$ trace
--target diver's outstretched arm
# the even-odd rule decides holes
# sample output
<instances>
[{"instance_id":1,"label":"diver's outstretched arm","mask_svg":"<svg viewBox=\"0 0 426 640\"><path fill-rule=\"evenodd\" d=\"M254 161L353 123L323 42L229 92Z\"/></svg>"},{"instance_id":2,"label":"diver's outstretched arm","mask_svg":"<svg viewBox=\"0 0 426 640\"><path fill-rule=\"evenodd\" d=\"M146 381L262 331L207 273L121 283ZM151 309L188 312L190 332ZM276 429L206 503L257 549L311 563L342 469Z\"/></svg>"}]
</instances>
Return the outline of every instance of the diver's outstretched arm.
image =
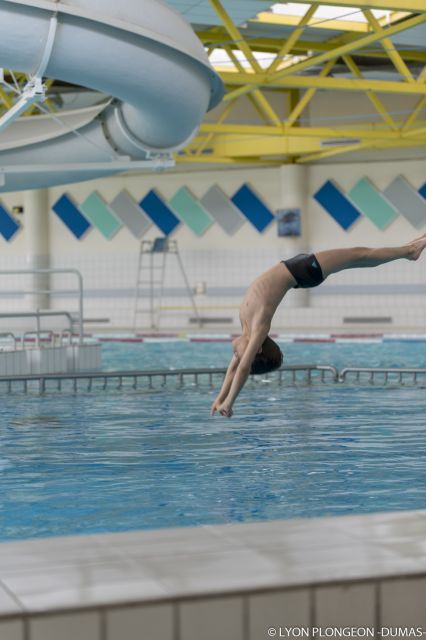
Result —
<instances>
[{"instance_id":1,"label":"diver's outstretched arm","mask_svg":"<svg viewBox=\"0 0 426 640\"><path fill-rule=\"evenodd\" d=\"M257 328L252 335L241 359L237 370L226 398L217 408L217 409L222 416L231 417L233 413L232 408L237 397L244 385L250 373L251 366L264 341L269 331L270 324Z\"/></svg>"},{"instance_id":2,"label":"diver's outstretched arm","mask_svg":"<svg viewBox=\"0 0 426 640\"><path fill-rule=\"evenodd\" d=\"M231 360L226 373L221 389L218 395L212 405L210 413L213 416L218 407L226 398L231 387L232 382L238 367L239 361L235 354L234 354Z\"/></svg>"}]
</instances>

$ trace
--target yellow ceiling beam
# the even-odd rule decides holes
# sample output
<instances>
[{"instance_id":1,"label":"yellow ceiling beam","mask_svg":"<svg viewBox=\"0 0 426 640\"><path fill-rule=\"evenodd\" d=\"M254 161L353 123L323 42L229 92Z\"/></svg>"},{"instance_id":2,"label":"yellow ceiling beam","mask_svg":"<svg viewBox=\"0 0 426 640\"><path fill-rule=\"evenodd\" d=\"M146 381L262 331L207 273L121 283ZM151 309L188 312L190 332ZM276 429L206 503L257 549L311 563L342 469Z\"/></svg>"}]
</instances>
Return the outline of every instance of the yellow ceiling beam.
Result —
<instances>
[{"instance_id":1,"label":"yellow ceiling beam","mask_svg":"<svg viewBox=\"0 0 426 640\"><path fill-rule=\"evenodd\" d=\"M416 119L419 114L426 106L426 95L419 100L411 114L409 116L404 123L402 127L403 130L410 128L413 123Z\"/></svg>"},{"instance_id":2,"label":"yellow ceiling beam","mask_svg":"<svg viewBox=\"0 0 426 640\"><path fill-rule=\"evenodd\" d=\"M385 15L378 19L379 24L383 27L385 27L390 24L392 24L400 20L409 16L410 14L404 11L393 11L392 13L388 14Z\"/></svg>"},{"instance_id":3,"label":"yellow ceiling beam","mask_svg":"<svg viewBox=\"0 0 426 640\"><path fill-rule=\"evenodd\" d=\"M414 128L404 132L403 135L404 138L412 137L416 136L417 137L425 137L426 135L426 127L417 127L415 128Z\"/></svg>"},{"instance_id":4,"label":"yellow ceiling beam","mask_svg":"<svg viewBox=\"0 0 426 640\"><path fill-rule=\"evenodd\" d=\"M317 152L322 149L320 138L311 137L275 136L268 137L262 136L257 137L238 135L234 136L230 135L219 135L215 137L211 147L213 154L222 157L230 157L235 158L283 155L291 155L295 156L308 153Z\"/></svg>"},{"instance_id":5,"label":"yellow ceiling beam","mask_svg":"<svg viewBox=\"0 0 426 640\"><path fill-rule=\"evenodd\" d=\"M295 161L299 164L310 162L330 157L364 149L370 147L370 143L366 142L360 144L343 146L332 149L323 150L315 153L306 155L299 158Z\"/></svg>"},{"instance_id":6,"label":"yellow ceiling beam","mask_svg":"<svg viewBox=\"0 0 426 640\"><path fill-rule=\"evenodd\" d=\"M217 121L217 125L223 124L235 105L235 101L227 104ZM211 141L214 135L214 132L210 132L200 143L196 151L196 155L200 155Z\"/></svg>"},{"instance_id":7,"label":"yellow ceiling beam","mask_svg":"<svg viewBox=\"0 0 426 640\"><path fill-rule=\"evenodd\" d=\"M296 89L291 89L285 93L287 93L287 100L288 114L286 118L287 123L289 116L295 112L296 107L300 104L301 98L301 94L300 90ZM301 122L298 114L297 113L292 121L292 126L297 127L301 126Z\"/></svg>"},{"instance_id":8,"label":"yellow ceiling beam","mask_svg":"<svg viewBox=\"0 0 426 640\"><path fill-rule=\"evenodd\" d=\"M200 163L209 163L207 164L218 163L231 164L237 162L233 158L220 156L216 156L213 154L204 155L200 156L188 154L189 155L185 155L175 154L174 158L177 164Z\"/></svg>"},{"instance_id":9,"label":"yellow ceiling beam","mask_svg":"<svg viewBox=\"0 0 426 640\"><path fill-rule=\"evenodd\" d=\"M327 52L317 55L311 56L306 60L299 62L277 72L268 77L265 83L253 83L250 79L250 83L226 94L224 100L229 100L253 91L263 84L273 84L289 75L302 71L311 67L328 61L329 59L347 54L370 45L381 40L426 22L426 13L408 19L391 26L384 30L363 36L349 43L339 46ZM215 2L218 0L209 0Z\"/></svg>"},{"instance_id":10,"label":"yellow ceiling beam","mask_svg":"<svg viewBox=\"0 0 426 640\"><path fill-rule=\"evenodd\" d=\"M387 128L379 128L378 125L363 125L363 128L345 127L290 127L283 125L280 132L276 127L257 125L231 124L201 123L200 130L200 134L218 134L234 136L251 136L256 139L263 137L268 138L289 135L293 137L315 137L323 139L336 138L357 138L393 140L399 140L403 138L401 130L391 131ZM424 127L426 123L422 122L417 125Z\"/></svg>"},{"instance_id":11,"label":"yellow ceiling beam","mask_svg":"<svg viewBox=\"0 0 426 640\"><path fill-rule=\"evenodd\" d=\"M250 136L217 136L210 148L211 152L202 156L205 162L213 157L238 159L249 158L266 158L276 156L301 156L300 161L310 161L364 148L407 148L425 145L425 138L412 140L400 139L388 140L384 139L354 140L352 144L343 145L339 144L334 147L324 147L321 139L313 137L304 138L290 135L279 137L261 137L254 139ZM190 153L186 156L178 156L185 158L186 163L198 157Z\"/></svg>"},{"instance_id":12,"label":"yellow ceiling beam","mask_svg":"<svg viewBox=\"0 0 426 640\"><path fill-rule=\"evenodd\" d=\"M232 157L222 156L215 154L211 154L204 156L184 156L176 154L174 158L177 164L216 164L236 164L277 165L283 164L283 159L269 160L262 159L258 156L234 158Z\"/></svg>"},{"instance_id":13,"label":"yellow ceiling beam","mask_svg":"<svg viewBox=\"0 0 426 640\"><path fill-rule=\"evenodd\" d=\"M403 131L404 130L409 129L419 114L426 106L426 96L423 96L417 103L411 114L408 117L401 127ZM426 64L422 71L419 75L417 81L420 85L421 84L426 82Z\"/></svg>"},{"instance_id":14,"label":"yellow ceiling beam","mask_svg":"<svg viewBox=\"0 0 426 640\"><path fill-rule=\"evenodd\" d=\"M239 30L235 25L219 0L210 0L211 4L223 23L226 30L232 39L246 58L254 72L258 73L262 71L262 67L254 56L249 46L242 36ZM279 125L281 121L270 104L257 87L254 92L256 103L260 109L272 123ZM237 69L241 70L241 66L239 62L229 50L227 55L230 55Z\"/></svg>"},{"instance_id":15,"label":"yellow ceiling beam","mask_svg":"<svg viewBox=\"0 0 426 640\"><path fill-rule=\"evenodd\" d=\"M250 87L255 86L265 86L272 88L276 87L285 88L300 88L298 89L310 88L343 91L373 91L379 93L391 93L415 95L422 95L426 94L426 86L418 83L399 82L364 79L331 78L316 76L301 76L289 75L282 78L276 78L273 82L269 79L266 73L254 74L246 72L242 73L228 71L220 71L221 77L225 84L231 86L240 86L244 90L248 82ZM235 91L225 95L225 102L235 96ZM226 98L229 94L230 98Z\"/></svg>"},{"instance_id":16,"label":"yellow ceiling beam","mask_svg":"<svg viewBox=\"0 0 426 640\"><path fill-rule=\"evenodd\" d=\"M396 69L407 82L414 82L414 79L409 68L407 66L391 40L386 37L381 40L381 44ZM382 33L383 29L378 21L370 10L364 10L364 14L375 32L378 33Z\"/></svg>"},{"instance_id":17,"label":"yellow ceiling beam","mask_svg":"<svg viewBox=\"0 0 426 640\"><path fill-rule=\"evenodd\" d=\"M394 132L388 132L392 137L383 138L375 137L367 139L353 138L352 144L340 145L325 148L321 139L313 136L301 137L293 135L297 129L292 129L290 135L284 136L260 136L256 137L239 135L220 135L215 137L207 153L200 156L195 155L201 136L193 140L186 155L176 155L176 161L184 163L194 163L199 162L207 164L217 163L259 163L264 164L271 163L282 163L284 158L292 158L299 162L309 162L364 149L390 149L424 147L426 140L426 125L423 129L423 137L412 140L397 137Z\"/></svg>"},{"instance_id":18,"label":"yellow ceiling beam","mask_svg":"<svg viewBox=\"0 0 426 640\"><path fill-rule=\"evenodd\" d=\"M305 24L308 28L313 28L361 33L368 33L370 30L368 24L364 22L360 22L344 20L327 20L319 18L310 18ZM295 27L299 26L300 18L297 16L280 14L276 14L268 12L260 12L256 18L249 20L250 24L265 24L277 26L288 26Z\"/></svg>"},{"instance_id":19,"label":"yellow ceiling beam","mask_svg":"<svg viewBox=\"0 0 426 640\"><path fill-rule=\"evenodd\" d=\"M420 147L424 147L424 141L407 141L401 140L399 141L387 142L383 141L365 142L355 145L350 145L324 150L323 151L303 156L297 159L296 163L306 163L315 161L330 157L363 150L368 150L372 149L379 150L394 149Z\"/></svg>"},{"instance_id":20,"label":"yellow ceiling beam","mask_svg":"<svg viewBox=\"0 0 426 640\"><path fill-rule=\"evenodd\" d=\"M313 3L298 22L296 27L292 32L288 39L284 43L278 52L276 58L269 66L267 70L268 75L275 72L285 57L292 49L295 44L302 34L306 25L307 25L315 13L319 5L317 3Z\"/></svg>"},{"instance_id":21,"label":"yellow ceiling beam","mask_svg":"<svg viewBox=\"0 0 426 640\"><path fill-rule=\"evenodd\" d=\"M426 82L426 64L420 73L417 79L417 82L421 83L422 82Z\"/></svg>"},{"instance_id":22,"label":"yellow ceiling beam","mask_svg":"<svg viewBox=\"0 0 426 640\"><path fill-rule=\"evenodd\" d=\"M9 109L13 106L13 101L10 95L0 87L0 98L6 108Z\"/></svg>"},{"instance_id":23,"label":"yellow ceiling beam","mask_svg":"<svg viewBox=\"0 0 426 640\"><path fill-rule=\"evenodd\" d=\"M421 129L416 128L408 132L407 131L415 121L420 112L426 107L426 96L425 96L419 100L414 109L410 115L406 120L401 128L405 134L406 131L410 136L413 130L416 135L423 135L425 130L425 126ZM418 84L422 84L426 83L426 64L422 71L419 75L417 81Z\"/></svg>"},{"instance_id":24,"label":"yellow ceiling beam","mask_svg":"<svg viewBox=\"0 0 426 640\"><path fill-rule=\"evenodd\" d=\"M312 99L318 89L310 88L305 91L304 95L300 98L299 102L294 106L292 110L289 114L286 120L286 124L290 126L296 121ZM327 62L324 66L319 75L320 78L326 77L333 67L336 61L337 60L333 59Z\"/></svg>"},{"instance_id":25,"label":"yellow ceiling beam","mask_svg":"<svg viewBox=\"0 0 426 640\"><path fill-rule=\"evenodd\" d=\"M260 90L257 90L248 96L252 101L255 108L261 117L267 121L269 121L278 126L280 125L280 119L270 104ZM228 45L225 50L233 63L238 72L244 73L244 69L242 65Z\"/></svg>"},{"instance_id":26,"label":"yellow ceiling beam","mask_svg":"<svg viewBox=\"0 0 426 640\"><path fill-rule=\"evenodd\" d=\"M426 13L426 5L425 0L356 0L356 2L353 0L321 0L322 5L354 8L354 6L361 8L398 11L416 13ZM307 0L292 0L292 2L305 4Z\"/></svg>"},{"instance_id":27,"label":"yellow ceiling beam","mask_svg":"<svg viewBox=\"0 0 426 640\"><path fill-rule=\"evenodd\" d=\"M373 91L369 90L366 94L376 110L382 118L387 125L392 129L397 129L397 126L391 115L388 112L384 105L378 97ZM357 78L362 79L363 76L360 70L351 57L352 56L343 56L343 60L349 69Z\"/></svg>"},{"instance_id":28,"label":"yellow ceiling beam","mask_svg":"<svg viewBox=\"0 0 426 640\"><path fill-rule=\"evenodd\" d=\"M261 67L251 51L250 47L239 30L233 22L219 0L210 0L210 3L222 22L227 32L233 41L245 56L247 60L255 71L260 72Z\"/></svg>"},{"instance_id":29,"label":"yellow ceiling beam","mask_svg":"<svg viewBox=\"0 0 426 640\"><path fill-rule=\"evenodd\" d=\"M227 45L234 49L238 48L236 43L232 42L222 27L218 27L214 30L200 30L196 32L201 41L207 46L214 45L219 49ZM270 38L252 37L245 36L246 40L250 43L251 48L263 52L271 52L272 55L277 53L283 44L283 38ZM302 40L295 43L291 52L296 54L305 53L308 51L330 51L336 46L331 42L315 42ZM426 62L426 51L406 50L400 50L400 54L407 60ZM367 50L357 52L357 55L383 59L388 57L386 53L381 51L371 51Z\"/></svg>"}]
</instances>

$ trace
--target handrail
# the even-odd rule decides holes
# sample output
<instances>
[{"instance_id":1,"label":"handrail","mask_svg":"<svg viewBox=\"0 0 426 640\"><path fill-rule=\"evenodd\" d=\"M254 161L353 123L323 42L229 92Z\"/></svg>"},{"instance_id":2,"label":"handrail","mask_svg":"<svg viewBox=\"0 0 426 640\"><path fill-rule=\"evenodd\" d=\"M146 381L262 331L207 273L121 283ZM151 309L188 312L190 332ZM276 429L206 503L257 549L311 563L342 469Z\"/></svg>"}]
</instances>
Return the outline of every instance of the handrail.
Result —
<instances>
[{"instance_id":1,"label":"handrail","mask_svg":"<svg viewBox=\"0 0 426 640\"><path fill-rule=\"evenodd\" d=\"M401 382L404 375L412 375L415 382L417 379L417 375L422 375L426 374L426 368L409 368L393 367L389 368L383 367L348 367L341 370L339 374L339 382L344 382L349 374L355 374L357 380L360 380L360 375L363 373L370 373L370 381L374 381L374 376L377 374L384 374L385 383L388 381L389 375L398 374L398 381Z\"/></svg>"},{"instance_id":2,"label":"handrail","mask_svg":"<svg viewBox=\"0 0 426 640\"><path fill-rule=\"evenodd\" d=\"M35 332L25 332L22 342L22 346L24 347L25 337L28 333L32 333L36 334L36 338L37 346L39 346L40 334L49 332L48 330L44 331L41 331L40 326L40 318L45 317L65 316L69 322L69 328L70 334L72 334L73 324L74 320L72 314L66 311L53 311L48 310L44 311L10 312L0 313L0 319L11 318L20 318L35 317L37 321L37 327ZM15 339L15 346L16 344L16 337Z\"/></svg>"},{"instance_id":3,"label":"handrail","mask_svg":"<svg viewBox=\"0 0 426 640\"><path fill-rule=\"evenodd\" d=\"M35 335L36 337L36 346L39 347L40 345L40 338L41 334L46 334L48 337L51 346L53 345L54 347L55 336L54 332L50 330L48 330L42 331L38 329L35 331L28 331L23 334L22 347L24 350L25 343L27 340L29 336Z\"/></svg>"},{"instance_id":4,"label":"handrail","mask_svg":"<svg viewBox=\"0 0 426 640\"><path fill-rule=\"evenodd\" d=\"M153 378L163 378L163 386L169 378L178 378L178 384L183 386L185 377L189 376L193 377L193 383L198 384L199 376L208 376L209 384L213 387L213 375L225 376L227 368L186 368L184 369L125 370L107 371L96 371L61 373L46 373L26 374L10 376L0 376L0 383L7 383L9 392L13 382L23 382L25 392L29 382L38 382L41 393L45 391L47 381L57 381L57 389L61 389L63 381L73 381L73 390L77 391L77 380L88 380L88 391L92 388L93 380L103 381L103 389L106 389L108 379L118 379L118 388L122 388L123 380L132 379L134 388L136 388L138 378L148 379L149 388L153 388L152 384ZM293 383L296 379L296 371L306 371L308 383L312 381L312 371L320 371L322 382L326 372L330 372L334 383L338 381L338 373L336 368L330 365L307 365L289 365L282 367L277 371L279 383L282 383L282 374L287 371L293 373Z\"/></svg>"},{"instance_id":5,"label":"handrail","mask_svg":"<svg viewBox=\"0 0 426 640\"><path fill-rule=\"evenodd\" d=\"M209 384L212 388L214 375L224 376L227 370L223 368L186 368L184 369L158 369L134 370L90 371L63 373L43 373L0 376L0 383L7 383L8 388L11 392L13 382L23 382L25 393L30 382L38 382L40 392L45 392L47 381L56 381L58 390L62 390L62 382L70 380L73 384L73 390L77 392L79 380L87 380L87 390L92 390L93 382L97 380L103 383L102 389L107 389L108 380L118 380L118 389L122 389L124 380L133 380L133 388L137 388L137 382L139 378L148 379L148 389L153 389L153 379L162 378L162 387L166 384L167 378L177 378L179 386L184 386L186 377L193 377L192 384L198 384L200 376L207 376ZM273 378L278 377L278 383L282 383L283 374L289 371L292 375L292 383L297 382L297 371L304 371L307 375L305 379L310 385L312 381L312 372L320 373L321 382L325 382L325 373L331 373L332 382L337 384L345 382L349 374L354 373L359 381L361 373L369 373L371 382L376 374L384 374L386 384L390 375L397 374L400 383L405 374L414 376L415 383L418 375L426 374L426 368L382 368L352 367L344 368L340 372L332 365L301 364L283 366L272 374ZM251 379L269 380L269 374L257 376L251 376Z\"/></svg>"},{"instance_id":6,"label":"handrail","mask_svg":"<svg viewBox=\"0 0 426 640\"><path fill-rule=\"evenodd\" d=\"M17 340L15 335L11 332L0 332L0 339L3 338L12 338L12 339L14 343L14 348L16 351L16 344Z\"/></svg>"},{"instance_id":7,"label":"handrail","mask_svg":"<svg viewBox=\"0 0 426 640\"><path fill-rule=\"evenodd\" d=\"M78 306L78 313L79 337L78 335L79 344L83 343L84 330L83 329L83 278L81 273L76 269L38 268L40 269L28 269L6 270L0 270L0 276L5 275L21 275L44 274L67 274L76 276L77 280ZM56 292L51 289L42 292L53 294ZM35 289L25 293L35 293ZM0 316L9 317L1 313ZM55 315L55 312L50 312L51 315ZM43 313L48 313L47 311Z\"/></svg>"}]
</instances>

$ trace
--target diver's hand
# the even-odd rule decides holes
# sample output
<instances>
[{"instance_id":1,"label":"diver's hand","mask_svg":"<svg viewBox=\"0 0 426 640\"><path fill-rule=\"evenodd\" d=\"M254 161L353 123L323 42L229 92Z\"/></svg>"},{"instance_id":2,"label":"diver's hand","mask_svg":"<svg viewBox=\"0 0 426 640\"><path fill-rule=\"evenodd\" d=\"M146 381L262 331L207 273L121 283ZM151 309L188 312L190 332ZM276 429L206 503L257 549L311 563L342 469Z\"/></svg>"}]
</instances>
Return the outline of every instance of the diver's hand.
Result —
<instances>
[{"instance_id":1,"label":"diver's hand","mask_svg":"<svg viewBox=\"0 0 426 640\"><path fill-rule=\"evenodd\" d=\"M220 396L218 396L213 403L211 407L210 414L212 417L215 413L215 412L219 410L219 406L221 405L221 401L219 397Z\"/></svg>"},{"instance_id":2,"label":"diver's hand","mask_svg":"<svg viewBox=\"0 0 426 640\"><path fill-rule=\"evenodd\" d=\"M217 409L222 416L226 417L231 418L233 414L232 406L228 403L224 402L218 406Z\"/></svg>"}]
</instances>

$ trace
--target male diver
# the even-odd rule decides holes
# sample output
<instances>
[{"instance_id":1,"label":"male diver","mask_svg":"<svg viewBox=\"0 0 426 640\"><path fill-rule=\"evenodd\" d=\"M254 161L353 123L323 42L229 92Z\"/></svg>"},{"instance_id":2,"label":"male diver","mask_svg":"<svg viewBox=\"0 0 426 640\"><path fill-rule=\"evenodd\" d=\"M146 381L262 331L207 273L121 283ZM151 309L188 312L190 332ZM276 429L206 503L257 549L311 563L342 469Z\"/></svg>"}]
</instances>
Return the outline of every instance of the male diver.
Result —
<instances>
[{"instance_id":1,"label":"male diver","mask_svg":"<svg viewBox=\"0 0 426 640\"><path fill-rule=\"evenodd\" d=\"M310 288L320 285L329 275L346 269L364 267L373 267L399 259L417 260L426 246L426 234L405 245L397 247L376 249L360 247L322 251L315 254L300 254L288 260L283 260L258 277L249 287L240 305L241 336L233 340L233 355L227 370L222 387L211 408L210 416L217 411L223 416L230 418L233 414L233 406L237 397L250 374L262 374L279 368L283 361L283 355L279 347L268 335L274 313L286 293L292 288Z\"/></svg>"}]
</instances>

